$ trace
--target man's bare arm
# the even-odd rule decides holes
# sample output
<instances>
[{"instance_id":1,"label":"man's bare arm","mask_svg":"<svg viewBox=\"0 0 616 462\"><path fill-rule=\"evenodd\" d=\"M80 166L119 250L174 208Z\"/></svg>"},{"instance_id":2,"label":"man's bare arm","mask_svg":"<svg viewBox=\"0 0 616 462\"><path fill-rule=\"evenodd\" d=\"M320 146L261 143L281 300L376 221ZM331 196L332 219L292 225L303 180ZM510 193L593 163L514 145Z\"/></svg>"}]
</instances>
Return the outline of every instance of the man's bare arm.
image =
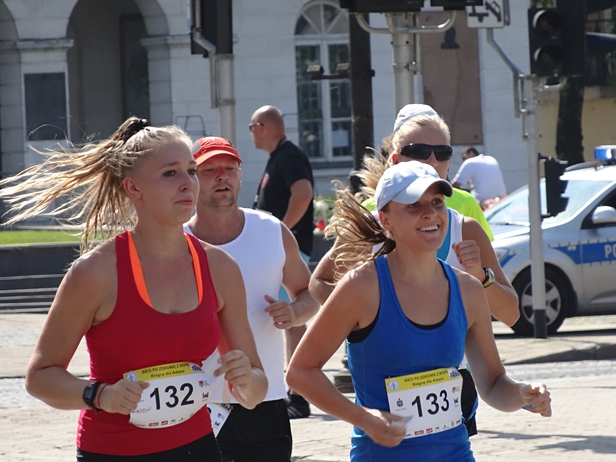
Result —
<instances>
[{"instance_id":1,"label":"man's bare arm","mask_svg":"<svg viewBox=\"0 0 616 462\"><path fill-rule=\"evenodd\" d=\"M310 203L313 199L313 189L309 180L305 179L300 179L293 183L290 188L291 195L289 201L287 210L284 217L281 221L291 230L300 220L306 212Z\"/></svg>"}]
</instances>

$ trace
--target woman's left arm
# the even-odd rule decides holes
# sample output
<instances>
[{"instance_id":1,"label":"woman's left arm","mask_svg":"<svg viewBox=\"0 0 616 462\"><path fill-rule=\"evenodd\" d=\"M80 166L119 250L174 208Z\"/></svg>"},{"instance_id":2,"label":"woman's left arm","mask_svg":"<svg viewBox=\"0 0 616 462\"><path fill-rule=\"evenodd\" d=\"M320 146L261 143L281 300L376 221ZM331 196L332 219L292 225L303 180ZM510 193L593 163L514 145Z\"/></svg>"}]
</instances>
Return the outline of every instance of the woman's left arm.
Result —
<instances>
[{"instance_id":1,"label":"woman's left arm","mask_svg":"<svg viewBox=\"0 0 616 462\"><path fill-rule=\"evenodd\" d=\"M463 241L454 245L454 249L463 268L482 283L485 278L485 268L490 268L494 273L495 281L484 289L489 305L490 312L495 318L509 326L514 325L519 318L518 296L502 270L491 243L486 233L479 223L474 218L464 217L462 228Z\"/></svg>"},{"instance_id":2,"label":"woman's left arm","mask_svg":"<svg viewBox=\"0 0 616 462\"><path fill-rule=\"evenodd\" d=\"M551 416L551 400L549 392L544 384L532 385L517 382L508 377L500 359L492 330L490 313L483 287L476 279L465 273L458 272L461 290L468 321L468 330L466 338L466 353L477 388L482 399L492 407L501 411L508 412L524 409L540 414L545 417Z\"/></svg>"},{"instance_id":3,"label":"woman's left arm","mask_svg":"<svg viewBox=\"0 0 616 462\"><path fill-rule=\"evenodd\" d=\"M251 409L263 401L267 392L268 382L258 355L253 333L250 327L247 315L245 287L240 269L234 259L220 249L207 245L206 248L210 270L219 302L218 312L221 334L218 348L221 355L219 360L220 366L214 373L215 376L223 375L228 383L232 394L243 407Z\"/></svg>"}]
</instances>

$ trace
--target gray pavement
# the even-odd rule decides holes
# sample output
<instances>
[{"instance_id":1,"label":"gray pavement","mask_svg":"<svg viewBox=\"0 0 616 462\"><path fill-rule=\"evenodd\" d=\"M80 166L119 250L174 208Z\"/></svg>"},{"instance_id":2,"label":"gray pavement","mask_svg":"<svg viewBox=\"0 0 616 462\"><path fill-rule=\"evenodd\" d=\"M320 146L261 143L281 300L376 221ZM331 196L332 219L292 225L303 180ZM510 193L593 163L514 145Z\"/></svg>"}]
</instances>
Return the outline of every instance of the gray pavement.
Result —
<instances>
[{"instance_id":1,"label":"gray pavement","mask_svg":"<svg viewBox=\"0 0 616 462\"><path fill-rule=\"evenodd\" d=\"M508 372L514 379L547 383L552 393L554 415L549 420L527 412L501 413L480 402L478 413L479 434L471 439L473 450L478 461L518 462L522 461L562 461L591 462L616 461L616 326L616 316L568 319L558 334L547 339L525 339L513 336L510 329L497 322L493 323L497 345ZM26 394L23 386L25 369L45 317L41 314L20 314L0 313L0 460L9 462L32 461L74 461L74 441L78 411L61 411L50 408ZM309 419L292 420L294 441L293 457L295 461L314 462L349 461L351 426L312 407L313 414ZM78 375L88 375L88 355L82 342L68 369ZM341 371L344 350L342 346L323 369L331 377ZM590 360L595 362L569 362Z\"/></svg>"}]
</instances>

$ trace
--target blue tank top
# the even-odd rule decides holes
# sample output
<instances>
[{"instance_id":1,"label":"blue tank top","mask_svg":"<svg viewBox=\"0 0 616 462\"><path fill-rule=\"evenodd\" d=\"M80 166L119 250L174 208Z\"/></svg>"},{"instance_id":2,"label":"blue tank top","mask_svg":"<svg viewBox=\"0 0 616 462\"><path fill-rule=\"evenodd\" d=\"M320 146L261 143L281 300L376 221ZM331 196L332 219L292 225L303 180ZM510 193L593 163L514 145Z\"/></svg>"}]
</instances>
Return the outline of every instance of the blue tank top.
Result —
<instances>
[{"instance_id":1,"label":"blue tank top","mask_svg":"<svg viewBox=\"0 0 616 462\"><path fill-rule=\"evenodd\" d=\"M402 310L395 292L386 256L375 259L380 289L380 303L376 323L372 331L363 341L355 343L347 342L348 363L356 393L356 404L389 412L389 408L385 383L386 378L399 376L448 367L458 367L464 354L465 340L468 325L457 277L451 267L445 262L440 262L446 274L449 284L449 308L445 320L435 329L423 329L413 325ZM360 429L355 426L352 437L351 462L393 462L415 460L427 461L454 462L474 461L466 427L460 425L450 430L416 438L404 439L398 447L388 448L376 444Z\"/></svg>"}]
</instances>

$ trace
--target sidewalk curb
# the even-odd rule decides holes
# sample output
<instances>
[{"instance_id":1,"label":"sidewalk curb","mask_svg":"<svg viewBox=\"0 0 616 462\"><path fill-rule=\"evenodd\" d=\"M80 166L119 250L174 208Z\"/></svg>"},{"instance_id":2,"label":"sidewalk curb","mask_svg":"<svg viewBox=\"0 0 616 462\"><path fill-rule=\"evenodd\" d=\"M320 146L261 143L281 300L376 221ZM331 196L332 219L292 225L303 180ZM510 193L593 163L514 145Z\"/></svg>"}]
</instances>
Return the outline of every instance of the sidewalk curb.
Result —
<instances>
[{"instance_id":1,"label":"sidewalk curb","mask_svg":"<svg viewBox=\"0 0 616 462\"><path fill-rule=\"evenodd\" d=\"M558 352L536 357L516 361L506 362L504 366L511 365L536 364L554 362L569 362L576 361L599 360L607 360L616 359L616 344L608 343L602 343L598 344L592 344L585 348Z\"/></svg>"}]
</instances>

